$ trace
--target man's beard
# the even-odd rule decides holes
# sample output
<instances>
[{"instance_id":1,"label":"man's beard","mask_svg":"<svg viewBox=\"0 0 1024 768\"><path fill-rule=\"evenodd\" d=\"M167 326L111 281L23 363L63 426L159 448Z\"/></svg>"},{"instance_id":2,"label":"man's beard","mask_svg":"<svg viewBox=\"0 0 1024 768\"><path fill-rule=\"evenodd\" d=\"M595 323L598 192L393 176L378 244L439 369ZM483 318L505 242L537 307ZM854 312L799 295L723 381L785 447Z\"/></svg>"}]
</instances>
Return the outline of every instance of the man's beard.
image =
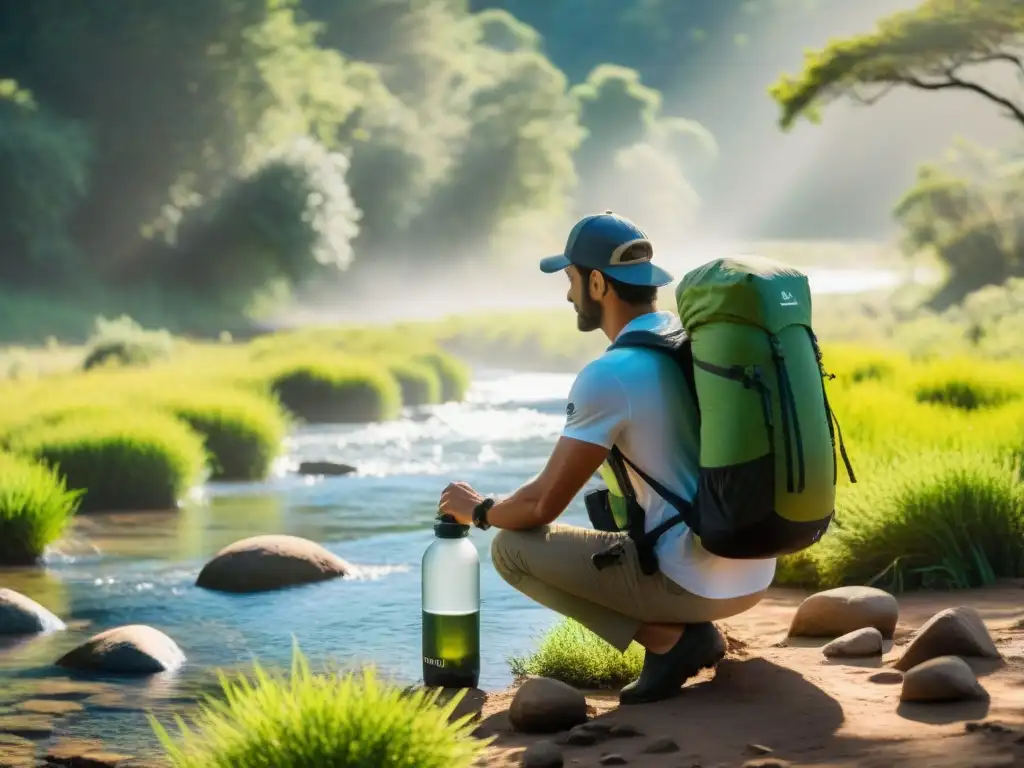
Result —
<instances>
[{"instance_id":1,"label":"man's beard","mask_svg":"<svg viewBox=\"0 0 1024 768\"><path fill-rule=\"evenodd\" d=\"M597 302L590 298L588 294L584 292L581 297L580 303L576 305L578 330L585 332L590 332L600 328L603 315L601 303Z\"/></svg>"}]
</instances>

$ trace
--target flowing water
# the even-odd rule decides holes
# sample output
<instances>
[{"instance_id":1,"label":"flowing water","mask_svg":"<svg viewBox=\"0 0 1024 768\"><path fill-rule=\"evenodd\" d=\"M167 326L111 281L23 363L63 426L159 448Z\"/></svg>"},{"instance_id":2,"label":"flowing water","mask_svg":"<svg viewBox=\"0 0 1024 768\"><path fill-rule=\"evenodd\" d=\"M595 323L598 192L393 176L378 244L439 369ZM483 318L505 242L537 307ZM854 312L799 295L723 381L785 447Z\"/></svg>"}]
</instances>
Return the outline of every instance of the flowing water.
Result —
<instances>
[{"instance_id":1,"label":"flowing water","mask_svg":"<svg viewBox=\"0 0 1024 768\"><path fill-rule=\"evenodd\" d=\"M450 480L465 480L485 494L506 494L540 470L563 423L565 398L573 376L480 371L465 402L408 410L399 421L361 426L308 427L293 435L274 477L260 484L208 484L176 511L83 516L44 569L0 571L0 586L13 588L41 602L72 625L71 630L0 647L0 689L24 699L34 677L62 674L51 665L58 656L97 631L124 624L148 624L165 632L182 646L189 663L178 673L121 685L121 707L96 709L63 725L77 735L112 739L117 746L135 749L153 745L151 730L140 708L178 700L209 668L245 668L254 658L273 666L289 663L293 640L313 662L373 663L387 676L409 684L421 679L420 557L433 538L432 525L440 493ZM360 568L361 576L268 593L229 596L196 588L193 583L203 564L221 547L246 536L267 533L291 534L314 540ZM511 682L507 656L528 652L557 618L507 586L490 565L489 544L494 531L471 533L481 559L481 688L498 690ZM299 460L327 458L359 467L358 475L307 479L292 472ZM567 523L586 524L586 514L578 501L563 517Z\"/></svg>"},{"instance_id":2,"label":"flowing water","mask_svg":"<svg viewBox=\"0 0 1024 768\"><path fill-rule=\"evenodd\" d=\"M409 684L421 679L420 557L430 543L438 496L448 482L463 479L485 494L507 494L540 470L560 430L572 375L519 373L478 370L466 402L409 410L394 422L357 426L306 427L289 438L286 455L270 480L261 483L205 485L176 511L82 516L43 569L0 570L0 586L15 589L41 602L69 623L69 631L0 645L0 705L28 697L39 678L64 675L52 665L59 656L94 633L117 625L148 624L165 632L180 644L189 661L180 673L119 682L115 698L99 698L84 714L59 724L65 734L104 739L123 749L147 751L156 744L144 710L163 712L186 699L214 668L246 668L255 659L274 667L289 663L294 641L313 662L373 663L387 676ZM315 541L360 567L361 576L254 595L228 595L198 589L193 583L203 564L223 546L250 535L292 534ZM494 531L470 533L481 559L481 687L488 690L504 688L511 680L507 657L528 652L559 617L532 603L503 582L491 566L489 546ZM292 472L299 460L328 459L358 466L358 474L331 478L304 478ZM587 525L585 512L578 496L561 521ZM849 289L845 274L837 283Z\"/></svg>"}]
</instances>

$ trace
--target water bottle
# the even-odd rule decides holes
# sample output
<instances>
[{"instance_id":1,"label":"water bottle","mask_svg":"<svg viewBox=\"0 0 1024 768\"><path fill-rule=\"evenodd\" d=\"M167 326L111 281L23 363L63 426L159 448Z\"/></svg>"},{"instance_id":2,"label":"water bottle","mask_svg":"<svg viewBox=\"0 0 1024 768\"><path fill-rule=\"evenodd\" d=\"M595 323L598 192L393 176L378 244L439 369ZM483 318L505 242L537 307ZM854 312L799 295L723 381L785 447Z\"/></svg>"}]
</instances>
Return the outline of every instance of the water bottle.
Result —
<instances>
[{"instance_id":1,"label":"water bottle","mask_svg":"<svg viewBox=\"0 0 1024 768\"><path fill-rule=\"evenodd\" d=\"M474 688L478 686L480 667L479 644L480 573L479 558L476 548L469 538L469 526L461 525L450 515L441 515L434 524L434 540L424 553L422 561L422 645L424 685L428 687Z\"/></svg>"}]
</instances>

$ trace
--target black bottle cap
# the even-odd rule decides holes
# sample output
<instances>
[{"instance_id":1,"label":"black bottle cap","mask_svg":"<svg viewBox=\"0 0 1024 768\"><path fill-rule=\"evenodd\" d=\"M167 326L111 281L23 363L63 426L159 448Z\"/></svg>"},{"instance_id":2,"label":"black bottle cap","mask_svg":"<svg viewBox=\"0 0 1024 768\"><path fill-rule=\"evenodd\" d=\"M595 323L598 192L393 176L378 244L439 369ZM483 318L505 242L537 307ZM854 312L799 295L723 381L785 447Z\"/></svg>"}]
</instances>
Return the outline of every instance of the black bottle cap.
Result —
<instances>
[{"instance_id":1,"label":"black bottle cap","mask_svg":"<svg viewBox=\"0 0 1024 768\"><path fill-rule=\"evenodd\" d=\"M469 533L470 526L460 524L450 515L445 514L438 517L435 522L434 527L434 533L437 538L448 539L454 539L466 537Z\"/></svg>"}]
</instances>

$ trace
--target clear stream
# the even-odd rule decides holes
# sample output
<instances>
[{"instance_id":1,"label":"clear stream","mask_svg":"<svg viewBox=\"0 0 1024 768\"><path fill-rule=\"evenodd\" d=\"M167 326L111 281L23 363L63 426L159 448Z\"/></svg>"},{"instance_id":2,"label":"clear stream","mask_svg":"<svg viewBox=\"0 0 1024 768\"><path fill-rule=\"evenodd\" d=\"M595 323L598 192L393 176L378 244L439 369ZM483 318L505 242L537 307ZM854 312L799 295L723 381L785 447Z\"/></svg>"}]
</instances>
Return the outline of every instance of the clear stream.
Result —
<instances>
[{"instance_id":1,"label":"clear stream","mask_svg":"<svg viewBox=\"0 0 1024 768\"><path fill-rule=\"evenodd\" d=\"M124 624L148 624L168 633L185 651L188 665L176 675L118 682L118 705L94 708L60 723L61 733L101 739L122 750L146 752L156 744L143 710L167 711L210 677L211 668L245 668L255 659L273 666L289 663L293 639L313 662L374 663L384 674L410 684L420 679L420 557L430 543L438 496L448 481L465 480L485 494L506 494L540 470L562 426L571 375L478 371L466 402L409 410L396 422L358 426L307 427L292 436L274 477L258 484L207 484L175 511L82 516L43 569L0 570L0 587L9 587L40 601L71 625L69 631L0 645L0 706L30 697L35 679L64 675L51 662L97 631ZM201 566L223 546L246 536L271 533L291 534L312 539L362 568L362 579L342 579L275 592L238 596L209 592L193 586ZM501 689L511 682L507 657L529 652L559 617L529 601L503 582L490 565L489 545L493 532L470 534L481 556L481 688ZM302 478L291 471L303 459L330 459L357 466L359 474L334 478ZM852 290L858 276L838 273L815 284L817 294ZM580 499L561 518L567 523L587 524Z\"/></svg>"}]
</instances>

